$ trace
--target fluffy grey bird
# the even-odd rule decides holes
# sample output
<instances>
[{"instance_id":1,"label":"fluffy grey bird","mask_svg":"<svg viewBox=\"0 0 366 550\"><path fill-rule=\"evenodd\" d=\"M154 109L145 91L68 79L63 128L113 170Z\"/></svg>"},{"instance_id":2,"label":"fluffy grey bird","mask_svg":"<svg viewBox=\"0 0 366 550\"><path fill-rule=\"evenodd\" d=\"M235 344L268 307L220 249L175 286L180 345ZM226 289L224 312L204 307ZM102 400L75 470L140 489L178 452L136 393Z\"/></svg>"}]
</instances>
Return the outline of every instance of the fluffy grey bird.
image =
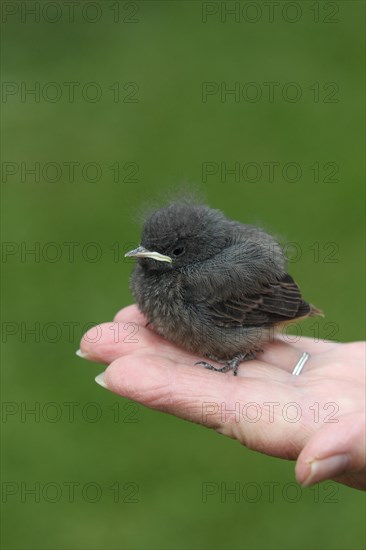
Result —
<instances>
[{"instance_id":1,"label":"fluffy grey bird","mask_svg":"<svg viewBox=\"0 0 366 550\"><path fill-rule=\"evenodd\" d=\"M171 204L152 213L144 224L140 246L125 255L138 258L131 279L131 288L139 308L145 315L157 333L181 347L194 353L223 363L223 368L215 368L209 362L197 362L212 370L223 372L231 370L235 376L240 362L254 358L273 337L274 328L291 321L311 315L321 314L320 310L303 300L298 287L286 270L286 263L281 247L271 235L256 227L227 219L222 212L201 204L191 204L183 201Z\"/></svg>"}]
</instances>

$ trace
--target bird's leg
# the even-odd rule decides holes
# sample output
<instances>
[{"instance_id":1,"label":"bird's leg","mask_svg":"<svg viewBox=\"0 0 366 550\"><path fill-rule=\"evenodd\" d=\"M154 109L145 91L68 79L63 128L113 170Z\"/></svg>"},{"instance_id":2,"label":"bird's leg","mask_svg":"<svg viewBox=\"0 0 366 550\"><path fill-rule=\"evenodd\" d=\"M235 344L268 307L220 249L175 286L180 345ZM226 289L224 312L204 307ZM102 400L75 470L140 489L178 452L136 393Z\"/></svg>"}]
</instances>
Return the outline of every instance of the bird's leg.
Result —
<instances>
[{"instance_id":1,"label":"bird's leg","mask_svg":"<svg viewBox=\"0 0 366 550\"><path fill-rule=\"evenodd\" d=\"M237 376L237 371L239 366L241 362L254 359L256 355L256 352L247 352L249 353L239 354L235 355L231 360L227 361L217 359L211 356L209 357L221 363L225 363L223 367L217 368L210 364L204 361L197 362L195 365L199 364L210 370L217 372L225 373L232 370L234 376Z\"/></svg>"}]
</instances>

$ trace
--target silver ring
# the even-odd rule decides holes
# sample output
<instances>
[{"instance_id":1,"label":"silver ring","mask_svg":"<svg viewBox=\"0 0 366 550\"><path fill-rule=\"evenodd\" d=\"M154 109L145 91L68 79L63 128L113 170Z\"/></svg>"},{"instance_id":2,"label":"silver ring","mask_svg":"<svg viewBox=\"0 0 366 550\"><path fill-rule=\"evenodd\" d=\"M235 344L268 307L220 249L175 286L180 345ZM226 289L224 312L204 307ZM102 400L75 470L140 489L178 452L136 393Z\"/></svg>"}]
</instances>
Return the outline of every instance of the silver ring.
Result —
<instances>
[{"instance_id":1,"label":"silver ring","mask_svg":"<svg viewBox=\"0 0 366 550\"><path fill-rule=\"evenodd\" d=\"M296 365L292 373L292 375L297 376L300 374L307 360L309 359L310 355L306 352L304 352Z\"/></svg>"}]
</instances>

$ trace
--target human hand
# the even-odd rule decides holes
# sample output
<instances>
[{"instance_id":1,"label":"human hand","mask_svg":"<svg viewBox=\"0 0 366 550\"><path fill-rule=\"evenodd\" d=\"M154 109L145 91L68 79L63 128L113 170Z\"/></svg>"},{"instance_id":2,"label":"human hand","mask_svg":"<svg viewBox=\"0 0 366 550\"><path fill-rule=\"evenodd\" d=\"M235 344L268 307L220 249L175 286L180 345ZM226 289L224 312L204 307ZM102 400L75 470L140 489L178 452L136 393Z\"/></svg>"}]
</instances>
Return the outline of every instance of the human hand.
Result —
<instances>
[{"instance_id":1,"label":"human hand","mask_svg":"<svg viewBox=\"0 0 366 550\"><path fill-rule=\"evenodd\" d=\"M364 342L358 342L345 344L326 341L316 341L303 337L294 342L280 338L269 345L256 359L241 364L236 378L230 372L226 374L216 373L194 365L197 361L206 359L184 351L156 334L147 324L146 317L133 305L120 310L112 323L105 323L90 330L82 338L79 354L87 359L109 365L105 372L98 376L96 381L113 392L147 406L203 425L235 439L250 449L281 458L296 460L296 478L302 485L307 486L326 479L331 479L358 489L366 489L365 379ZM311 355L299 376L292 376L292 371L304 351Z\"/></svg>"}]
</instances>

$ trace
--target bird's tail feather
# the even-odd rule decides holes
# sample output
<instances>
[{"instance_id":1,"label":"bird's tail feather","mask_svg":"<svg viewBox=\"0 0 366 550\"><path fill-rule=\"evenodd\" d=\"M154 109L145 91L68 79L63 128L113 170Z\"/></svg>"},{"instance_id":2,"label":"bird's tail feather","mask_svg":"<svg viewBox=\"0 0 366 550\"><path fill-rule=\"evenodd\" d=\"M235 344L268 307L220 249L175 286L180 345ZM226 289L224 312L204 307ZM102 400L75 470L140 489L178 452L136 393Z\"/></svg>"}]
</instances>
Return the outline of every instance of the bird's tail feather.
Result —
<instances>
[{"instance_id":1,"label":"bird's tail feather","mask_svg":"<svg viewBox=\"0 0 366 550\"><path fill-rule=\"evenodd\" d=\"M319 316L323 317L325 316L323 311L320 309L311 304L309 304L310 308L309 316Z\"/></svg>"}]
</instances>

